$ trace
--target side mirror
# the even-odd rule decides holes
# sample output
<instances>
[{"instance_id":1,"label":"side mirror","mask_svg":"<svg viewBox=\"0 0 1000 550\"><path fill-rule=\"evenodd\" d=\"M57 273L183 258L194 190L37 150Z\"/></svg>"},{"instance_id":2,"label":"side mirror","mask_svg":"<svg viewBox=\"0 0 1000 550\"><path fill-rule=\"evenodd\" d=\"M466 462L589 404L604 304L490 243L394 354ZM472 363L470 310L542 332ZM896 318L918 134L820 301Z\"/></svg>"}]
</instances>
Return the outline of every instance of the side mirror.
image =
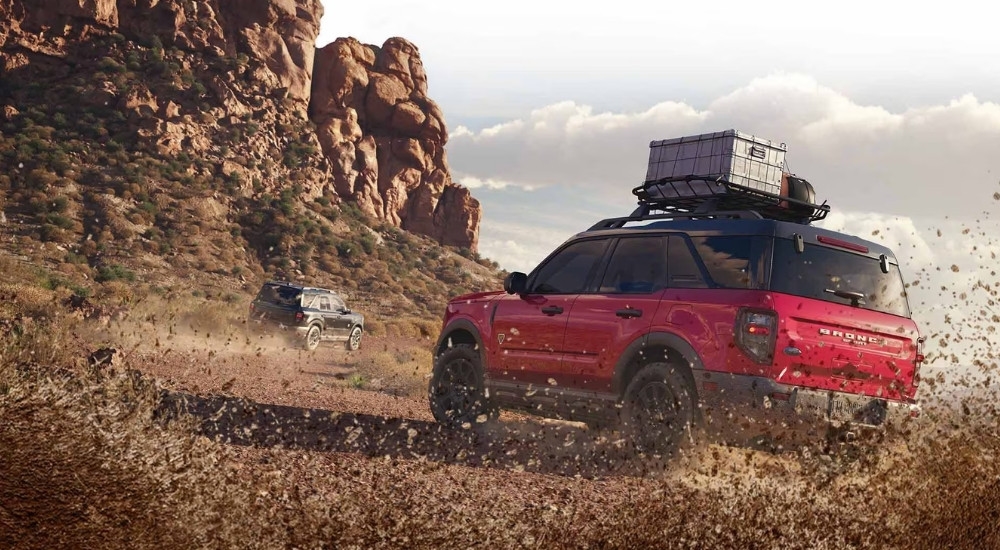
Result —
<instances>
[{"instance_id":1,"label":"side mirror","mask_svg":"<svg viewBox=\"0 0 1000 550\"><path fill-rule=\"evenodd\" d=\"M506 278L504 282L504 290L509 294L522 294L526 289L527 279L527 275L521 272L511 272Z\"/></svg>"}]
</instances>

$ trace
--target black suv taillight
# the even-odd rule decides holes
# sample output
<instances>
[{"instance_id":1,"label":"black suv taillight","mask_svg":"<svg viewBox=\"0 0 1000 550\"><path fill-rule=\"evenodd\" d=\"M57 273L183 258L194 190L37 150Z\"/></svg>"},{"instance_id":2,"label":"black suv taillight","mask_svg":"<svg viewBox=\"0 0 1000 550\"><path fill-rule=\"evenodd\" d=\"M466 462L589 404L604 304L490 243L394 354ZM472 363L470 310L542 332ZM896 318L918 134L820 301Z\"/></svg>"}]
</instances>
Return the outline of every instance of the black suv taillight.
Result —
<instances>
[{"instance_id":1,"label":"black suv taillight","mask_svg":"<svg viewBox=\"0 0 1000 550\"><path fill-rule=\"evenodd\" d=\"M301 322L304 318L304 313L300 311L295 312L295 317L294 317L296 322Z\"/></svg>"},{"instance_id":2,"label":"black suv taillight","mask_svg":"<svg viewBox=\"0 0 1000 550\"><path fill-rule=\"evenodd\" d=\"M737 346L749 357L757 363L766 364L771 364L774 356L777 328L777 316L776 311L745 308L741 308L737 316L735 327L735 338Z\"/></svg>"}]
</instances>

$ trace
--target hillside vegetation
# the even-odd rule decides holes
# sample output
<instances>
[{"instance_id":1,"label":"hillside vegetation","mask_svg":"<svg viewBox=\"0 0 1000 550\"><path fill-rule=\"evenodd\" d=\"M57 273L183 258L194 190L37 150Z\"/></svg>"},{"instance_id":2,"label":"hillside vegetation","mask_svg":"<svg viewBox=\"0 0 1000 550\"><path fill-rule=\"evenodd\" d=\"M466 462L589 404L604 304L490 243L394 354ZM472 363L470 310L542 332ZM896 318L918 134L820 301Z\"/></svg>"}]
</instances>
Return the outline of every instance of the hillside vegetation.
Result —
<instances>
[{"instance_id":1,"label":"hillside vegetation","mask_svg":"<svg viewBox=\"0 0 1000 550\"><path fill-rule=\"evenodd\" d=\"M77 43L65 58L32 63L0 79L0 97L6 106L0 126L0 205L5 221L0 227L5 251L46 271L47 286L63 286L82 296L109 296L108 283L132 288L128 293L186 294L233 303L244 302L264 279L275 278L331 287L345 293L357 309L371 313L436 318L449 295L499 286L498 266L470 250L444 247L429 239L368 218L356 206L341 199L325 181L325 164L311 127L290 99L256 96L252 79L257 61L246 56L209 58L166 47L155 36L138 43L114 33ZM224 94L238 88L261 107L237 117L226 113ZM165 111L186 113L178 124L163 121Z\"/></svg>"}]
</instances>

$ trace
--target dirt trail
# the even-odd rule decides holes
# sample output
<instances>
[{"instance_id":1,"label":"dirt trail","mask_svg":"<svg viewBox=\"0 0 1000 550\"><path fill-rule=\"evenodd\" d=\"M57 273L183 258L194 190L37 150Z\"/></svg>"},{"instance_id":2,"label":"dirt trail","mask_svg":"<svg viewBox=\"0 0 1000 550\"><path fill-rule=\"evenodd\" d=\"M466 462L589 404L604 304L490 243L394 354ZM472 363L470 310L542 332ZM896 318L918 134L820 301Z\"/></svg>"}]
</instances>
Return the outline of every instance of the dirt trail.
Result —
<instances>
[{"instance_id":1,"label":"dirt trail","mask_svg":"<svg viewBox=\"0 0 1000 550\"><path fill-rule=\"evenodd\" d=\"M575 424L546 421L505 413L499 421L468 431L450 432L433 423L422 390L429 369L416 360L427 342L370 338L358 353L329 347L310 354L276 343L230 337L220 340L172 335L142 342L122 354L120 368L137 369L160 386L156 422L130 429L130 423L144 422L112 398L106 422L90 410L93 397L58 393L61 408L8 405L12 428L0 425L0 458L20 465L14 486L1 481L0 546L43 547L74 541L88 547L101 540L104 547L335 548L543 547L548 548L987 548L1000 546L1000 443L995 420L939 416L925 430L847 461L800 453L774 454L705 444L668 464L633 456L624 442ZM43 501L62 522L56 531L23 530L18 510L36 510ZM124 514L133 517L128 539L104 538L100 526ZM104 454L74 452L64 442L106 441ZM64 440L50 426L64 416L65 428L97 432ZM56 473L101 480L79 493ZM102 523L72 521L79 513L111 513ZM48 465L29 461L32 446L46 449ZM114 491L120 471L127 473L131 492ZM157 427L167 418L182 418L166 432ZM144 523L151 501L161 510ZM91 455L94 460L77 464L78 457ZM94 396L109 393L99 385Z\"/></svg>"}]
</instances>

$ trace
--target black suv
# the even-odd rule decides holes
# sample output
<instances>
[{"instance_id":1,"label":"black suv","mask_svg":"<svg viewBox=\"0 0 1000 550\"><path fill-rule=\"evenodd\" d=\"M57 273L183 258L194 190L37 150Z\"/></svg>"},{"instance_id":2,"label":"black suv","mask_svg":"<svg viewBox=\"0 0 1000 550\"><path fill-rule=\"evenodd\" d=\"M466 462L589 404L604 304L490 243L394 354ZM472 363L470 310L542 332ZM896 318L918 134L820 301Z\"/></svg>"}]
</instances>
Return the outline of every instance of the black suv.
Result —
<instances>
[{"instance_id":1,"label":"black suv","mask_svg":"<svg viewBox=\"0 0 1000 550\"><path fill-rule=\"evenodd\" d=\"M363 331L364 317L351 311L340 296L331 290L304 286L286 282L270 281L264 284L249 307L249 319L263 328L276 328L280 330L293 331L297 338L302 340L306 349L312 351L322 342L345 342L348 350L359 350Z\"/></svg>"}]
</instances>

